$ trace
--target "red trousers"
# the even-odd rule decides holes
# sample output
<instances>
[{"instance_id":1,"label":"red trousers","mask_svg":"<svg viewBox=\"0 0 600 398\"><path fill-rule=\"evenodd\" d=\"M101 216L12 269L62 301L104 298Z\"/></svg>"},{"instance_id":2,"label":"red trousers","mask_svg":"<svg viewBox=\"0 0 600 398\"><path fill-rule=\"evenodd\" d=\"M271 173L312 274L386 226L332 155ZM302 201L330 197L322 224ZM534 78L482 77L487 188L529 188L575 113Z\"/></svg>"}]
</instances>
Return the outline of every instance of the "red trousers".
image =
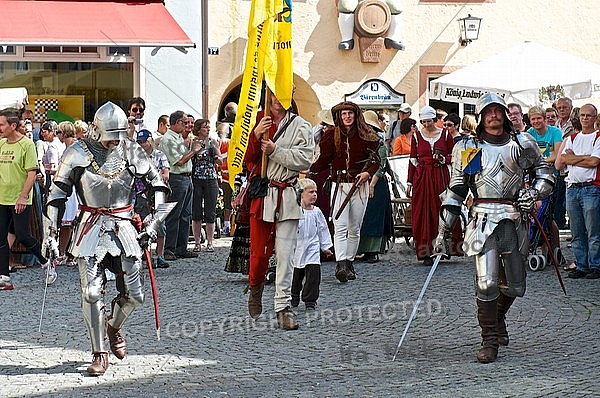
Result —
<instances>
[{"instance_id":1,"label":"red trousers","mask_svg":"<svg viewBox=\"0 0 600 398\"><path fill-rule=\"evenodd\" d=\"M273 252L275 237L275 227L274 223L259 220L255 215L251 215L250 220L250 259L249 282L252 287L264 282L268 267L269 259Z\"/></svg>"}]
</instances>

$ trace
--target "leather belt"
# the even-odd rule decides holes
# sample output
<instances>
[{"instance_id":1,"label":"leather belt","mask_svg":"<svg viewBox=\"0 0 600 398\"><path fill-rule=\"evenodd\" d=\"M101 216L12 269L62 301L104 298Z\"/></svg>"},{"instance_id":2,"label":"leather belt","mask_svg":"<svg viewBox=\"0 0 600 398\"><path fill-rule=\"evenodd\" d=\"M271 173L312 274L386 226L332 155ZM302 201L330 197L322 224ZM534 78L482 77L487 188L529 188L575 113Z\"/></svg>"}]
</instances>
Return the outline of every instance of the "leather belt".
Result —
<instances>
[{"instance_id":1,"label":"leather belt","mask_svg":"<svg viewBox=\"0 0 600 398\"><path fill-rule=\"evenodd\" d=\"M191 177L192 173L191 172L187 172L185 173L170 173L171 176L178 176Z\"/></svg>"},{"instance_id":2,"label":"leather belt","mask_svg":"<svg viewBox=\"0 0 600 398\"><path fill-rule=\"evenodd\" d=\"M495 204L515 205L515 202L510 200L497 198L477 198L473 200L474 203Z\"/></svg>"},{"instance_id":3,"label":"leather belt","mask_svg":"<svg viewBox=\"0 0 600 398\"><path fill-rule=\"evenodd\" d=\"M578 188L590 186L595 185L591 182L581 182L577 183L571 183L569 187L576 187Z\"/></svg>"},{"instance_id":4,"label":"leather belt","mask_svg":"<svg viewBox=\"0 0 600 398\"><path fill-rule=\"evenodd\" d=\"M340 183L354 183L356 179L356 177L348 174L344 174L342 175L338 175L337 182Z\"/></svg>"}]
</instances>

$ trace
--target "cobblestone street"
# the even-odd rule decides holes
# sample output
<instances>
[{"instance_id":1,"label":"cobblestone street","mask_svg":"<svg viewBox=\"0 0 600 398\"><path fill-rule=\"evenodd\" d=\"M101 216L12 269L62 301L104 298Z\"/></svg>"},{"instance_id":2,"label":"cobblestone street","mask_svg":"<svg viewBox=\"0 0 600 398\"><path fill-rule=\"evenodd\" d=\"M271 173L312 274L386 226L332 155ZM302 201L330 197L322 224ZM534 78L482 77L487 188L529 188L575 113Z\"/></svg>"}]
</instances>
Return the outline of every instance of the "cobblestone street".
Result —
<instances>
[{"instance_id":1,"label":"cobblestone street","mask_svg":"<svg viewBox=\"0 0 600 398\"><path fill-rule=\"evenodd\" d=\"M390 361L429 269L418 265L404 243L397 242L392 251L375 264L356 262L357 280L341 285L334 277L334 263L323 263L321 294L316 312L305 312L302 303L297 309L300 330L287 332L276 328L273 306L274 285L267 285L263 299L265 313L256 323L247 316L244 276L223 272L231 239L216 239L215 253L202 253L198 259L173 261L170 269L156 269L162 325L161 341L156 340L150 285L146 283L146 303L129 318L124 328L129 355L120 362L110 353L108 373L98 378L88 377L85 370L91 359L90 348L81 313L79 280L76 268L59 267L59 280L48 289L42 332L38 331L43 292L41 268L21 270L12 275L16 290L0 292L1 311L0 338L0 364L1 396L20 397L52 396L161 397L272 397L411 396L455 397L565 397L600 396L600 388L595 370L600 344L600 280L569 280L561 270L569 296L563 296L552 266L538 272L529 272L527 296L517 300L507 317L511 345L501 348L496 363L481 365L474 359L480 340L476 319L472 263L467 257L443 262L439 265L396 361ZM114 282L109 282L108 304L114 292Z\"/></svg>"}]
</instances>

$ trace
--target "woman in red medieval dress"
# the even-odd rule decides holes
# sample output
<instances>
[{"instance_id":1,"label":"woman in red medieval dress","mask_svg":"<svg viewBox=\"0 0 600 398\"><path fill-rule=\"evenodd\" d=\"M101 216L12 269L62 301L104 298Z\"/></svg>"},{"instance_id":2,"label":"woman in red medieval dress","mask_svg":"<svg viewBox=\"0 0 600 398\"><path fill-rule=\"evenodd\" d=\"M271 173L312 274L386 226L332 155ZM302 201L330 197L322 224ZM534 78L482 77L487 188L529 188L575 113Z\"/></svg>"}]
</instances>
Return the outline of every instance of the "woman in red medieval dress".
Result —
<instances>
[{"instance_id":1,"label":"woman in red medieval dress","mask_svg":"<svg viewBox=\"0 0 600 398\"><path fill-rule=\"evenodd\" d=\"M406 195L411 198L412 218L412 230L417 259L427 266L432 265L433 242L438 234L439 215L441 204L440 194L444 192L449 185L450 177L449 167L454 143L452 135L445 129L437 128L435 124L436 116L435 110L429 106L424 106L419 114L423 129L413 134L408 174L408 185ZM452 235L449 254L456 255L461 237L460 226L458 224Z\"/></svg>"}]
</instances>

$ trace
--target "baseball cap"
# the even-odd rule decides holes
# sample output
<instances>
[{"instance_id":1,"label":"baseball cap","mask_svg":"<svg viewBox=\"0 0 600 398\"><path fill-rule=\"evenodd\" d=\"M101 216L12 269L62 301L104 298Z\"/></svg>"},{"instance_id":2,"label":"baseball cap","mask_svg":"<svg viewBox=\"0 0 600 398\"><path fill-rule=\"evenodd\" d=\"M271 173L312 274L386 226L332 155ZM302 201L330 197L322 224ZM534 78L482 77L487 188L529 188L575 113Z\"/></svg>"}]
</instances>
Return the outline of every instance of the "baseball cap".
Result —
<instances>
[{"instance_id":1,"label":"baseball cap","mask_svg":"<svg viewBox=\"0 0 600 398\"><path fill-rule=\"evenodd\" d=\"M398 111L404 113L412 113L412 111L411 106L407 103L402 103L399 108Z\"/></svg>"},{"instance_id":2,"label":"baseball cap","mask_svg":"<svg viewBox=\"0 0 600 398\"><path fill-rule=\"evenodd\" d=\"M141 129L137 134L137 141L141 141L143 142L147 141L150 136L152 135L150 131L146 129Z\"/></svg>"}]
</instances>

